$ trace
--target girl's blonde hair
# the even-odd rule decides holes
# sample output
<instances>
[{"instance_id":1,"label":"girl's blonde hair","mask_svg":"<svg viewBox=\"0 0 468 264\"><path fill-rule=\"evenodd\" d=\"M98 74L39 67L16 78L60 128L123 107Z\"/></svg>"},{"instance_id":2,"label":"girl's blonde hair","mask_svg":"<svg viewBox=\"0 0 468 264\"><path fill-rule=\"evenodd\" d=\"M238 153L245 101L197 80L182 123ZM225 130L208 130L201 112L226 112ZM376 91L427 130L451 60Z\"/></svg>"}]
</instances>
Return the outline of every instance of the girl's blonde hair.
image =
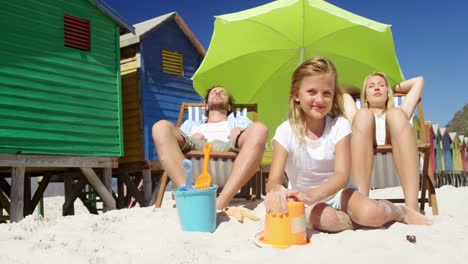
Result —
<instances>
[{"instance_id":1,"label":"girl's blonde hair","mask_svg":"<svg viewBox=\"0 0 468 264\"><path fill-rule=\"evenodd\" d=\"M314 57L303 62L294 72L292 76L289 101L289 109L288 114L289 120L294 131L301 139L305 137L306 133L306 121L305 114L299 103L295 101L295 95L299 89L302 81L305 77L326 74L331 74L334 79L335 86L334 89L334 95L332 108L329 114L332 117L343 116L344 111L343 108L343 93L338 83L338 76L335 65L331 61L324 57Z\"/></svg>"},{"instance_id":2,"label":"girl's blonde hair","mask_svg":"<svg viewBox=\"0 0 468 264\"><path fill-rule=\"evenodd\" d=\"M394 97L392 88L389 85L387 76L384 73L380 72L374 72L366 77L364 81L363 88L361 89L360 98L364 108L370 108L369 105L367 101L366 92L366 88L369 77L370 78L374 76L379 76L383 78L387 87L387 95L386 110L390 109L390 108L394 107Z\"/></svg>"}]
</instances>

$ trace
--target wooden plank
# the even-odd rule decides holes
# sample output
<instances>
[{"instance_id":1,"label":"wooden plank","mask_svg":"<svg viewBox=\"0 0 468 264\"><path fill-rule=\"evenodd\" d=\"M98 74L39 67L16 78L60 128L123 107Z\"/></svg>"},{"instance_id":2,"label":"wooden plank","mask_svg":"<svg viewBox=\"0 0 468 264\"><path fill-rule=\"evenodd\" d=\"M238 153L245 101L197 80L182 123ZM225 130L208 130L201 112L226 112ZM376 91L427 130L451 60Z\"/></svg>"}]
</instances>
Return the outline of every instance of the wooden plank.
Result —
<instances>
[{"instance_id":1,"label":"wooden plank","mask_svg":"<svg viewBox=\"0 0 468 264\"><path fill-rule=\"evenodd\" d=\"M52 174L47 174L45 175L44 175L35 192L32 199L31 204L32 211L34 211L34 210L43 196L44 192L46 189L52 177Z\"/></svg>"},{"instance_id":2,"label":"wooden plank","mask_svg":"<svg viewBox=\"0 0 468 264\"><path fill-rule=\"evenodd\" d=\"M103 171L103 181L104 185L109 193L112 194L112 168L104 168ZM104 205L103 211L106 212L112 209L105 204ZM115 199L113 197L113 199L115 203ZM116 207L112 208L115 209L115 208Z\"/></svg>"},{"instance_id":3,"label":"wooden plank","mask_svg":"<svg viewBox=\"0 0 468 264\"><path fill-rule=\"evenodd\" d=\"M8 217L9 216L0 216L0 223L7 223Z\"/></svg>"},{"instance_id":4,"label":"wooden plank","mask_svg":"<svg viewBox=\"0 0 468 264\"><path fill-rule=\"evenodd\" d=\"M0 180L0 189L9 197L11 197L11 189L10 184L4 179L6 178L1 177Z\"/></svg>"},{"instance_id":5,"label":"wooden plank","mask_svg":"<svg viewBox=\"0 0 468 264\"><path fill-rule=\"evenodd\" d=\"M109 167L116 168L118 165L117 158L98 157L66 156L38 155L18 155L2 154L0 157L0 167L68 167L85 167L104 168Z\"/></svg>"},{"instance_id":6,"label":"wooden plank","mask_svg":"<svg viewBox=\"0 0 468 264\"><path fill-rule=\"evenodd\" d=\"M10 202L9 200L1 190L0 193L0 210L2 210L2 208L6 210L8 214L9 212L10 214Z\"/></svg>"},{"instance_id":7,"label":"wooden plank","mask_svg":"<svg viewBox=\"0 0 468 264\"><path fill-rule=\"evenodd\" d=\"M157 184L153 184L153 185L152 189L153 188L151 192L151 198L148 204L148 206L155 204L157 197L159 189L159 185ZM155 178L157 177L153 177L153 174L152 176L152 181L153 181L157 180ZM161 177L161 175L156 176L159 177Z\"/></svg>"},{"instance_id":8,"label":"wooden plank","mask_svg":"<svg viewBox=\"0 0 468 264\"><path fill-rule=\"evenodd\" d=\"M31 178L29 174L30 173L25 173L24 178L24 185L23 204L23 215L25 216L31 214L32 214L31 207Z\"/></svg>"},{"instance_id":9,"label":"wooden plank","mask_svg":"<svg viewBox=\"0 0 468 264\"><path fill-rule=\"evenodd\" d=\"M105 185L101 182L96 174L92 168L86 167L80 167L81 170L90 184L91 184L103 201L106 206L111 210L116 209L116 203L112 196L111 192L108 191Z\"/></svg>"},{"instance_id":10,"label":"wooden plank","mask_svg":"<svg viewBox=\"0 0 468 264\"><path fill-rule=\"evenodd\" d=\"M118 176L117 183L117 190L118 194L117 199L117 208L120 209L125 208L124 197L125 196L124 193L125 193L124 189L124 185L123 180L119 177Z\"/></svg>"},{"instance_id":11,"label":"wooden plank","mask_svg":"<svg viewBox=\"0 0 468 264\"><path fill-rule=\"evenodd\" d=\"M18 222L24 218L23 210L24 208L24 185L25 167L21 166L12 168L12 187L11 192L10 215L10 222Z\"/></svg>"},{"instance_id":12,"label":"wooden plank","mask_svg":"<svg viewBox=\"0 0 468 264\"><path fill-rule=\"evenodd\" d=\"M145 200L144 196L140 193L137 187L133 181L131 180L129 176L123 173L119 173L119 178L126 184L127 188L127 197L129 197L134 196L137 201L142 207L145 206Z\"/></svg>"},{"instance_id":13,"label":"wooden plank","mask_svg":"<svg viewBox=\"0 0 468 264\"><path fill-rule=\"evenodd\" d=\"M131 62L136 61L136 57L132 57L130 58L122 59L121 58L120 63L123 64Z\"/></svg>"},{"instance_id":14,"label":"wooden plank","mask_svg":"<svg viewBox=\"0 0 468 264\"><path fill-rule=\"evenodd\" d=\"M63 216L70 215L74 215L74 201L75 201L78 194L81 190L86 184L86 181L81 177L78 182L79 183L76 185L80 187L75 187L75 191L73 188L73 179L70 175L66 175L65 177L64 175L64 183L65 201L62 207L62 214Z\"/></svg>"},{"instance_id":15,"label":"wooden plank","mask_svg":"<svg viewBox=\"0 0 468 264\"><path fill-rule=\"evenodd\" d=\"M145 201L145 206L149 206L149 203L151 199L152 187L151 170L149 169L146 169L142 170L143 185L143 189Z\"/></svg>"},{"instance_id":16,"label":"wooden plank","mask_svg":"<svg viewBox=\"0 0 468 264\"><path fill-rule=\"evenodd\" d=\"M212 151L210 154L210 158L218 158L235 159L237 155L235 152L226 152ZM203 158L204 156L204 155L203 151L195 150L191 150L184 155L187 157L192 157Z\"/></svg>"},{"instance_id":17,"label":"wooden plank","mask_svg":"<svg viewBox=\"0 0 468 264\"><path fill-rule=\"evenodd\" d=\"M83 204L88 210L91 214L98 214L98 212L96 208L92 206L92 203L87 199L85 194L82 192L78 192L78 197L82 202Z\"/></svg>"},{"instance_id":18,"label":"wooden plank","mask_svg":"<svg viewBox=\"0 0 468 264\"><path fill-rule=\"evenodd\" d=\"M168 180L168 176L166 171L164 171L163 176L162 174L161 179L158 186L159 186L159 190L157 196L156 203L155 201L155 206L156 208L160 208L162 203L162 198L163 200L164 193Z\"/></svg>"}]
</instances>

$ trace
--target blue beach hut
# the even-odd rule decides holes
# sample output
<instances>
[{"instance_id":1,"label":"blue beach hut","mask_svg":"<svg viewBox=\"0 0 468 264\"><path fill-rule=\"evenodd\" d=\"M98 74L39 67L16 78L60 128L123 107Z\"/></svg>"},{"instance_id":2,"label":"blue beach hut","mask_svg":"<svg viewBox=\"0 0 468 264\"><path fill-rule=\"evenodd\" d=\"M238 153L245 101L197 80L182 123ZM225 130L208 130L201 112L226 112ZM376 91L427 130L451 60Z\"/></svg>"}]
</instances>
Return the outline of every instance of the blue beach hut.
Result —
<instances>
[{"instance_id":1,"label":"blue beach hut","mask_svg":"<svg viewBox=\"0 0 468 264\"><path fill-rule=\"evenodd\" d=\"M198 40L177 12L172 12L134 25L135 34L122 35L120 39L121 51L121 64L124 142L124 155L119 161L120 174L128 174L135 175L141 173L143 178L147 177L148 187L143 189L151 189L150 185L151 171L157 171L161 169L152 138L152 127L155 122L164 119L176 123L181 103L185 101L196 102L202 102L202 99L194 89L191 78L201 63L206 53L205 49ZM151 204L155 196L148 197L150 192L145 190L145 202L141 198L140 204ZM120 177L126 184L133 185L128 180L128 175Z\"/></svg>"}]
</instances>

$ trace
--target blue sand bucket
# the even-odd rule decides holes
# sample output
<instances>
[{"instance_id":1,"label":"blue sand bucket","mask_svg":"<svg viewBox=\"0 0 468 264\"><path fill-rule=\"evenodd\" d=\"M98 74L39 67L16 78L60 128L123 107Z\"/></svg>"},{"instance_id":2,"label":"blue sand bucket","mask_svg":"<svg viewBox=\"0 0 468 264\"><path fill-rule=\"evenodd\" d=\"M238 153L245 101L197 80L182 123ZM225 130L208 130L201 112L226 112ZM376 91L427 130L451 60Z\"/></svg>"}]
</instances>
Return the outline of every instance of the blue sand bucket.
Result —
<instances>
[{"instance_id":1,"label":"blue sand bucket","mask_svg":"<svg viewBox=\"0 0 468 264\"><path fill-rule=\"evenodd\" d=\"M213 183L213 186L207 189L187 191L180 187L172 191L175 197L176 205L178 211L180 224L183 231L213 232L216 227L216 194L218 186Z\"/></svg>"}]
</instances>

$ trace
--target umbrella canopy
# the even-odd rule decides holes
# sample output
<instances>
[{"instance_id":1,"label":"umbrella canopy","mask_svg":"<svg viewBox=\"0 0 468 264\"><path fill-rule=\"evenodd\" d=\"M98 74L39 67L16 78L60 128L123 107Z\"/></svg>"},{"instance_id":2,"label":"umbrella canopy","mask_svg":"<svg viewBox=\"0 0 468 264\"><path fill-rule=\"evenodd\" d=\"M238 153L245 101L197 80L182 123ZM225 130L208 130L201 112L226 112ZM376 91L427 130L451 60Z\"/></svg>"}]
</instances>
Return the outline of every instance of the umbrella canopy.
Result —
<instances>
[{"instance_id":1,"label":"umbrella canopy","mask_svg":"<svg viewBox=\"0 0 468 264\"><path fill-rule=\"evenodd\" d=\"M390 25L383 24L354 14L321 0L279 0L268 4L236 13L227 14L216 17L212 39L205 58L193 77L195 89L201 94L214 85L220 85L226 88L239 103L257 103L259 108L259 119L269 127L271 136L279 124L287 118L288 100L292 73L303 61L314 56L325 56L337 66L340 84L347 90L354 88L359 90L366 76L374 71L386 72L392 85L404 79L396 57Z\"/></svg>"}]
</instances>

